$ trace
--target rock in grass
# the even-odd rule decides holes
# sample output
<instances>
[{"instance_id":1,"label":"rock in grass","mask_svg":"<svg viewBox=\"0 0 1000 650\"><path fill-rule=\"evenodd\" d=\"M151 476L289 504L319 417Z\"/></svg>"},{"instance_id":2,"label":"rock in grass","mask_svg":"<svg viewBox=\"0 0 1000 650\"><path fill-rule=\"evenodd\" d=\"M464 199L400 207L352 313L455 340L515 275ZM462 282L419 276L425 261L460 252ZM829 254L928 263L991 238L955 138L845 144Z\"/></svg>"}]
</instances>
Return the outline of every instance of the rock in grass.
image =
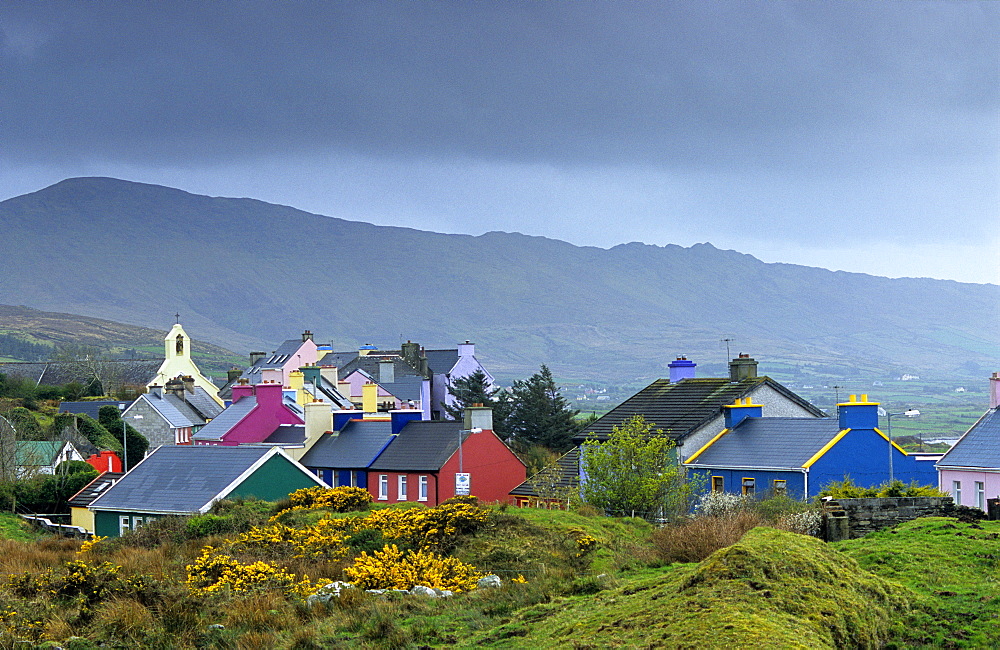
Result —
<instances>
[{"instance_id":1,"label":"rock in grass","mask_svg":"<svg viewBox=\"0 0 1000 650\"><path fill-rule=\"evenodd\" d=\"M502 583L500 577L494 574L490 574L483 577L478 580L477 585L478 588L499 588Z\"/></svg>"}]
</instances>

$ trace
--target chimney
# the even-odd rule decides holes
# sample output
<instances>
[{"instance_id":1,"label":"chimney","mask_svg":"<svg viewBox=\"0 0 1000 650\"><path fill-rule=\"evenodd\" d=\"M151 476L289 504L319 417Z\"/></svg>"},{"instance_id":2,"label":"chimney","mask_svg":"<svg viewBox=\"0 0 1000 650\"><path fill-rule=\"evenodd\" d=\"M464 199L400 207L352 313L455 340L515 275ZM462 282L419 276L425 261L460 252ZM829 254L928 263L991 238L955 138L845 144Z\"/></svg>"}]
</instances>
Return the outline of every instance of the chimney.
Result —
<instances>
[{"instance_id":1,"label":"chimney","mask_svg":"<svg viewBox=\"0 0 1000 650\"><path fill-rule=\"evenodd\" d=\"M878 428L878 412L879 402L868 402L868 394L861 394L860 397L851 394L848 402L838 404L840 429L873 429Z\"/></svg>"},{"instance_id":2,"label":"chimney","mask_svg":"<svg viewBox=\"0 0 1000 650\"><path fill-rule=\"evenodd\" d=\"M670 383L676 383L684 379L694 378L696 365L694 362L687 360L685 356L676 357L676 360L668 364L669 372L669 379Z\"/></svg>"},{"instance_id":3,"label":"chimney","mask_svg":"<svg viewBox=\"0 0 1000 650\"><path fill-rule=\"evenodd\" d=\"M379 362L379 383L395 383L394 370L394 362L390 359L384 359Z\"/></svg>"},{"instance_id":4,"label":"chimney","mask_svg":"<svg viewBox=\"0 0 1000 650\"><path fill-rule=\"evenodd\" d=\"M283 385L279 382L265 382L252 387L259 406L263 407L268 411L275 411L283 402Z\"/></svg>"},{"instance_id":5,"label":"chimney","mask_svg":"<svg viewBox=\"0 0 1000 650\"><path fill-rule=\"evenodd\" d=\"M737 398L733 404L724 406L724 416L725 428L731 429L738 425L741 421L748 417L758 418L762 417L762 405L756 404L752 404L749 396L745 398Z\"/></svg>"},{"instance_id":6,"label":"chimney","mask_svg":"<svg viewBox=\"0 0 1000 650\"><path fill-rule=\"evenodd\" d=\"M352 395L353 391L353 386L350 382L341 380L336 382L337 390L341 395L349 400L353 399L354 395Z\"/></svg>"},{"instance_id":7,"label":"chimney","mask_svg":"<svg viewBox=\"0 0 1000 650\"><path fill-rule=\"evenodd\" d=\"M371 382L367 382L362 387L362 410L366 413L373 413L377 412L377 398L378 384Z\"/></svg>"},{"instance_id":8,"label":"chimney","mask_svg":"<svg viewBox=\"0 0 1000 650\"><path fill-rule=\"evenodd\" d=\"M183 381L180 377L176 377L167 381L165 387L165 391L178 397L184 399L185 386Z\"/></svg>"},{"instance_id":9,"label":"chimney","mask_svg":"<svg viewBox=\"0 0 1000 650\"><path fill-rule=\"evenodd\" d=\"M358 354L360 356L367 356L370 352L378 349L377 347L371 344L365 344L359 347Z\"/></svg>"},{"instance_id":10,"label":"chimney","mask_svg":"<svg viewBox=\"0 0 1000 650\"><path fill-rule=\"evenodd\" d=\"M284 378L282 368L263 368L260 373L260 383L274 383L283 384Z\"/></svg>"},{"instance_id":11,"label":"chimney","mask_svg":"<svg viewBox=\"0 0 1000 650\"><path fill-rule=\"evenodd\" d=\"M241 378L237 384L233 385L232 390L231 402L235 403L244 397L253 395L253 386L245 379Z\"/></svg>"},{"instance_id":12,"label":"chimney","mask_svg":"<svg viewBox=\"0 0 1000 650\"><path fill-rule=\"evenodd\" d=\"M321 372L320 368L313 366L305 366L299 369L303 373L304 381L308 382L318 387Z\"/></svg>"},{"instance_id":13,"label":"chimney","mask_svg":"<svg viewBox=\"0 0 1000 650\"><path fill-rule=\"evenodd\" d=\"M149 386L148 393L155 398L162 398L163 387L157 385Z\"/></svg>"},{"instance_id":14,"label":"chimney","mask_svg":"<svg viewBox=\"0 0 1000 650\"><path fill-rule=\"evenodd\" d=\"M240 369L234 366L227 371L227 378L228 382L233 382L239 378L242 373Z\"/></svg>"},{"instance_id":15,"label":"chimney","mask_svg":"<svg viewBox=\"0 0 1000 650\"><path fill-rule=\"evenodd\" d=\"M308 448L325 433L333 430L333 413L329 404L318 401L314 401L304 404L305 418L305 447Z\"/></svg>"},{"instance_id":16,"label":"chimney","mask_svg":"<svg viewBox=\"0 0 1000 650\"><path fill-rule=\"evenodd\" d=\"M458 355L460 358L465 357L473 357L475 353L475 344L467 340L463 343L458 344Z\"/></svg>"},{"instance_id":17,"label":"chimney","mask_svg":"<svg viewBox=\"0 0 1000 650\"><path fill-rule=\"evenodd\" d=\"M757 377L757 362L747 354L741 354L730 362L730 382L737 382Z\"/></svg>"},{"instance_id":18,"label":"chimney","mask_svg":"<svg viewBox=\"0 0 1000 650\"><path fill-rule=\"evenodd\" d=\"M190 393L194 393L195 384L193 376L187 375L182 377L184 390Z\"/></svg>"},{"instance_id":19,"label":"chimney","mask_svg":"<svg viewBox=\"0 0 1000 650\"><path fill-rule=\"evenodd\" d=\"M483 406L482 404L475 404L465 409L463 423L465 430L478 428L487 431L492 431L493 427L492 408Z\"/></svg>"},{"instance_id":20,"label":"chimney","mask_svg":"<svg viewBox=\"0 0 1000 650\"><path fill-rule=\"evenodd\" d=\"M264 358L268 354L265 352L251 352L249 356L250 360L250 366L254 365L260 360Z\"/></svg>"},{"instance_id":21,"label":"chimney","mask_svg":"<svg viewBox=\"0 0 1000 650\"><path fill-rule=\"evenodd\" d=\"M401 346L401 355L405 361L415 369L419 369L419 351L420 347L419 344L408 341Z\"/></svg>"},{"instance_id":22,"label":"chimney","mask_svg":"<svg viewBox=\"0 0 1000 650\"><path fill-rule=\"evenodd\" d=\"M302 390L304 385L304 373L299 370L293 370L288 373L288 385L290 389L298 391Z\"/></svg>"},{"instance_id":23,"label":"chimney","mask_svg":"<svg viewBox=\"0 0 1000 650\"><path fill-rule=\"evenodd\" d=\"M990 378L990 408L995 408L1000 406L1000 373L994 372Z\"/></svg>"},{"instance_id":24,"label":"chimney","mask_svg":"<svg viewBox=\"0 0 1000 650\"><path fill-rule=\"evenodd\" d=\"M335 387L338 385L339 378L338 377L338 370L337 366L321 366L319 370L322 378Z\"/></svg>"},{"instance_id":25,"label":"chimney","mask_svg":"<svg viewBox=\"0 0 1000 650\"><path fill-rule=\"evenodd\" d=\"M310 329L309 331L308 329L303 332L302 337L302 342L313 340L313 334Z\"/></svg>"}]
</instances>

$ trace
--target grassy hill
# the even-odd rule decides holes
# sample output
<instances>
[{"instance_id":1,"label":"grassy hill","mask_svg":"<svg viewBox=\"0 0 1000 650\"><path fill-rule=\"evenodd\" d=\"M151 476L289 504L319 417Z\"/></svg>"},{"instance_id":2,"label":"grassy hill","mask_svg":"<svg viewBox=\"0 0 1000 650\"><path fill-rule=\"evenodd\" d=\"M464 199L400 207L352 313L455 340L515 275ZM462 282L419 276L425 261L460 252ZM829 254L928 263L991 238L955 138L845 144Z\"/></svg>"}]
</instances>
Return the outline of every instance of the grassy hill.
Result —
<instances>
[{"instance_id":1,"label":"grassy hill","mask_svg":"<svg viewBox=\"0 0 1000 650\"><path fill-rule=\"evenodd\" d=\"M559 377L627 381L665 375L667 363L682 352L694 357L706 376L725 372L725 354L718 340L733 337L734 352L749 352L787 373L840 378L918 374L929 377L982 377L1000 363L1000 333L982 324L997 320L1000 287L923 279L891 279L784 264L766 264L750 256L701 244L689 248L632 243L607 250L514 233L491 232L480 236L451 235L347 221L247 199L211 198L162 187L102 178L76 178L0 203L6 250L12 255L0 280L0 301L162 328L180 311L186 327L201 338L240 352L267 349L307 328L344 350L369 341L389 348L408 338L430 347L449 347L466 338L480 343L476 353L502 378L525 377L546 362Z\"/></svg>"},{"instance_id":2,"label":"grassy hill","mask_svg":"<svg viewBox=\"0 0 1000 650\"><path fill-rule=\"evenodd\" d=\"M46 360L55 349L66 346L83 346L94 349L113 358L162 358L164 353L163 340L167 332L159 330L73 314L46 312L22 306L0 305L0 336L34 345L30 349L37 358L18 357L13 349L3 360L20 361ZM246 363L246 357L216 345L195 339L192 343L192 356L203 372L223 373L234 364L241 365Z\"/></svg>"},{"instance_id":3,"label":"grassy hill","mask_svg":"<svg viewBox=\"0 0 1000 650\"><path fill-rule=\"evenodd\" d=\"M999 522L964 523L944 518L921 519L862 539L829 545L813 538L765 527L754 528L736 543L713 553L700 563L663 565L655 549L655 533L645 522L558 511L493 509L485 520L466 513L460 532L442 535L429 527L438 516L413 504L325 518L321 511L286 511L268 525L269 512L248 501L190 520L160 520L121 540L101 543L80 552L79 542L51 540L29 544L0 540L1 606L0 643L49 640L79 648L110 646L321 648L497 647L524 648L681 647L871 648L880 647L995 647L999 640L1000 588L997 583ZM294 576L313 576L313 587L340 575L341 570L392 539L403 548L413 548L416 534L439 552L504 576L500 588L478 588L446 599L345 589L326 605L308 606ZM315 544L345 525L356 531L330 544ZM233 579L225 589L204 588L205 581ZM405 512L415 515L416 528L399 525ZM185 578L195 564L202 567L197 579ZM351 548L346 559L333 551L341 545ZM234 557L244 568L226 573Z\"/></svg>"}]
</instances>

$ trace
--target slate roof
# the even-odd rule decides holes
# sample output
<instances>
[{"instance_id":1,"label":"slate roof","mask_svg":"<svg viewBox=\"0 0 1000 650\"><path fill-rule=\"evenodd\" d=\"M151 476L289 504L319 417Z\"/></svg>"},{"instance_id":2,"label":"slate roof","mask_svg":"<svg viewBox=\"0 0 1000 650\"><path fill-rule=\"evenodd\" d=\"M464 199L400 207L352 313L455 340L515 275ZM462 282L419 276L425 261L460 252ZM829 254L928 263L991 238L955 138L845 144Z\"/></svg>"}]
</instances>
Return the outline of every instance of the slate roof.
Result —
<instances>
[{"instance_id":1,"label":"slate roof","mask_svg":"<svg viewBox=\"0 0 1000 650\"><path fill-rule=\"evenodd\" d=\"M83 488L75 495L68 500L68 504L72 507L88 507L93 500L121 478L125 474L122 472L105 472L97 477Z\"/></svg>"},{"instance_id":2,"label":"slate roof","mask_svg":"<svg viewBox=\"0 0 1000 650\"><path fill-rule=\"evenodd\" d=\"M185 391L184 398L188 405L192 407L203 420L209 420L214 418L222 412L223 408L205 389L200 386L195 386L193 392Z\"/></svg>"},{"instance_id":3,"label":"slate roof","mask_svg":"<svg viewBox=\"0 0 1000 650\"><path fill-rule=\"evenodd\" d=\"M437 472L458 449L458 436L463 427L463 423L456 421L415 421L407 424L376 460L370 466L370 470L399 471L422 471Z\"/></svg>"},{"instance_id":4,"label":"slate roof","mask_svg":"<svg viewBox=\"0 0 1000 650\"><path fill-rule=\"evenodd\" d=\"M421 374L400 357L359 356L342 366L338 366L338 377L342 380L357 370L361 370L382 386L390 385L384 384L380 381L380 363L387 359L393 361L394 379L398 382L408 377L424 378Z\"/></svg>"},{"instance_id":5,"label":"slate roof","mask_svg":"<svg viewBox=\"0 0 1000 650\"><path fill-rule=\"evenodd\" d=\"M193 435L192 440L219 440L257 406L256 396L250 395L242 398L225 409L214 419Z\"/></svg>"},{"instance_id":6,"label":"slate roof","mask_svg":"<svg viewBox=\"0 0 1000 650\"><path fill-rule=\"evenodd\" d=\"M260 444L280 445L291 444L303 444L305 440L305 425L281 425L269 436Z\"/></svg>"},{"instance_id":7,"label":"slate roof","mask_svg":"<svg viewBox=\"0 0 1000 650\"><path fill-rule=\"evenodd\" d=\"M171 427L176 428L190 427L204 424L205 420L188 404L183 400L175 395L164 391L159 394L151 392L140 396L138 399L147 401L153 409L163 417Z\"/></svg>"},{"instance_id":8,"label":"slate roof","mask_svg":"<svg viewBox=\"0 0 1000 650\"><path fill-rule=\"evenodd\" d=\"M556 463L556 475L554 481L548 480L550 489L565 490L576 488L579 484L579 471L580 447L575 447L559 458ZM511 495L532 497L539 498L539 484L544 473L540 472L530 477L523 483L512 490ZM543 488L543 492L548 491Z\"/></svg>"},{"instance_id":9,"label":"slate roof","mask_svg":"<svg viewBox=\"0 0 1000 650\"><path fill-rule=\"evenodd\" d=\"M746 418L694 459L691 464L695 466L799 469L840 432L838 420L831 418L815 418L764 417L760 418Z\"/></svg>"},{"instance_id":10,"label":"slate roof","mask_svg":"<svg viewBox=\"0 0 1000 650\"><path fill-rule=\"evenodd\" d=\"M372 463L395 437L391 432L391 422L375 421L351 420L342 429L338 435L327 434L321 437L300 460L301 464L311 468L332 468L343 469L366 468Z\"/></svg>"},{"instance_id":11,"label":"slate roof","mask_svg":"<svg viewBox=\"0 0 1000 650\"><path fill-rule=\"evenodd\" d=\"M274 352L259 359L252 365L244 370L240 377L247 379L254 384L260 383L260 374L263 369L274 368L282 368L287 361L299 350L303 343L300 339L290 339L283 342ZM225 387L231 389L233 382L228 382Z\"/></svg>"},{"instance_id":12,"label":"slate roof","mask_svg":"<svg viewBox=\"0 0 1000 650\"><path fill-rule=\"evenodd\" d=\"M180 446L166 445L158 448L132 469L121 479L91 503L93 509L191 514L209 508L214 499L225 497L224 491L238 478L266 455L277 452L274 447L232 446Z\"/></svg>"},{"instance_id":13,"label":"slate roof","mask_svg":"<svg viewBox=\"0 0 1000 650\"><path fill-rule=\"evenodd\" d=\"M1000 469L1000 408L992 408L985 413L955 444L937 463L937 468L965 468Z\"/></svg>"},{"instance_id":14,"label":"slate roof","mask_svg":"<svg viewBox=\"0 0 1000 650\"><path fill-rule=\"evenodd\" d=\"M59 404L59 413L69 413L86 415L98 421L99 413L100 406L110 405L114 406L121 411L132 403L127 401L100 400L98 401L66 401Z\"/></svg>"},{"instance_id":15,"label":"slate roof","mask_svg":"<svg viewBox=\"0 0 1000 650\"><path fill-rule=\"evenodd\" d=\"M658 379L588 426L573 438L578 443L589 438L606 439L614 426L619 426L634 415L641 415L656 428L661 429L674 440L680 441L709 421L722 414L723 406L732 404L737 397L743 397L762 385L767 385L817 417L824 417L825 413L769 377L763 376L734 382L726 378L692 378L673 383L666 379Z\"/></svg>"},{"instance_id":16,"label":"slate roof","mask_svg":"<svg viewBox=\"0 0 1000 650\"><path fill-rule=\"evenodd\" d=\"M436 374L442 374L449 373L455 366L459 358L458 349L442 349L438 350L423 350L428 361L428 365L432 372Z\"/></svg>"}]
</instances>

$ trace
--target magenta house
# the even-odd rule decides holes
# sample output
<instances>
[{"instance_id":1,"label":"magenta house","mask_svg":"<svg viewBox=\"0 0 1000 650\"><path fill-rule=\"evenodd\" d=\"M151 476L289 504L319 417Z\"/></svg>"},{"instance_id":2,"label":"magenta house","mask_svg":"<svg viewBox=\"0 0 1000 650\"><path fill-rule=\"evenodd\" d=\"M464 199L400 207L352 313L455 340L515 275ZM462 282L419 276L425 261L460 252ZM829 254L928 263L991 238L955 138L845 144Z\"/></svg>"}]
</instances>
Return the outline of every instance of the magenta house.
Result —
<instances>
[{"instance_id":1,"label":"magenta house","mask_svg":"<svg viewBox=\"0 0 1000 650\"><path fill-rule=\"evenodd\" d=\"M994 373L990 379L990 403L987 411L936 464L939 476L939 489L951 493L956 504L974 507L986 511L987 499L1000 498L1000 405L1000 373Z\"/></svg>"},{"instance_id":2,"label":"magenta house","mask_svg":"<svg viewBox=\"0 0 1000 650\"><path fill-rule=\"evenodd\" d=\"M285 395L282 384L275 380L259 384L240 383L232 387L232 404L193 436L192 440L195 445L217 445L229 446L262 442L282 426L301 425L305 423L304 409L291 398Z\"/></svg>"}]
</instances>

